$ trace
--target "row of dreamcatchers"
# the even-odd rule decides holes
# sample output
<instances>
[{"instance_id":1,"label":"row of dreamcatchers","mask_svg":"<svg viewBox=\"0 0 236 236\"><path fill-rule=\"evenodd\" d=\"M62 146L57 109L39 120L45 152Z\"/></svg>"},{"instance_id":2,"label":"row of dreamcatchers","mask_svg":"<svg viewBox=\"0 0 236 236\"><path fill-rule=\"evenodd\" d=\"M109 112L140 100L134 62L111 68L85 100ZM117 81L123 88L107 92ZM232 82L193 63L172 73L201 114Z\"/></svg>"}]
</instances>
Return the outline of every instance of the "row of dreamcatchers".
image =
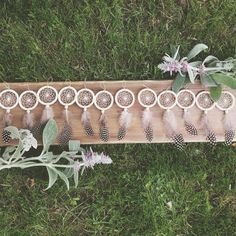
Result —
<instances>
[{"instance_id":1,"label":"row of dreamcatchers","mask_svg":"<svg viewBox=\"0 0 236 236\"><path fill-rule=\"evenodd\" d=\"M106 142L109 141L109 129L106 115L106 111L110 109L115 102L118 107L122 109L119 119L119 128L117 136L118 141L124 139L126 135L132 120L132 114L129 109L134 105L136 99L134 93L125 87L117 91L114 97L108 90L101 90L95 94L91 89L85 88L78 90L71 86L67 86L63 88L58 92L54 87L48 85L42 87L36 92L28 89L20 94L11 89L6 89L0 92L0 107L6 110L3 121L3 128L12 125L12 115L11 110L19 104L20 108L26 111L23 117L23 127L31 130L36 135L38 135L48 120L54 117L52 105L58 101L64 108L64 126L58 137L59 141L62 145L68 143L72 136L73 130L70 123L70 114L69 107L75 103L83 110L81 117L81 121L87 136L95 136L94 128L91 122L89 108L93 105L102 112L99 121L99 132L101 140ZM223 122L225 134L225 144L230 145L234 138L235 134L233 126L233 119L229 112L233 107L235 103L235 98L233 94L224 90L221 96L217 103L212 100L208 91L202 91L196 95L190 90L185 89L176 94L170 90L166 90L157 95L155 91L149 88L145 88L140 90L137 97L139 104L143 107L142 118L142 122L145 138L151 142L154 136L153 128L152 107L157 105L164 110L163 120L166 130L166 135L170 138L177 148L182 149L185 145L183 136L179 130L173 109L176 105L183 110L184 125L187 132L192 135L197 135L198 131L193 123L190 110L195 104L202 112L201 124L207 139L213 146L216 142L216 136L214 130L209 121L208 111L216 107L225 113ZM36 108L39 103L45 106L41 118L40 122L36 123L32 111ZM9 142L10 139L8 131L3 130L2 136L4 142Z\"/></svg>"}]
</instances>

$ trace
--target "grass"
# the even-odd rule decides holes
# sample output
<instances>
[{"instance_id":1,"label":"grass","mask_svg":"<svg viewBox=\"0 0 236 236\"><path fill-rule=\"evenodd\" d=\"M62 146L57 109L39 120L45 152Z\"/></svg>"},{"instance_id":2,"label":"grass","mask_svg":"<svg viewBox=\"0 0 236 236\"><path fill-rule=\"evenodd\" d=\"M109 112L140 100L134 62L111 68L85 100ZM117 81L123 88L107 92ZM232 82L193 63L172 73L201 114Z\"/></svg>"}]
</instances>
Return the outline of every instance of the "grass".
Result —
<instances>
[{"instance_id":1,"label":"grass","mask_svg":"<svg viewBox=\"0 0 236 236\"><path fill-rule=\"evenodd\" d=\"M47 183L47 174L40 169L24 170L8 170L0 173L0 235L136 235L171 235L236 235L235 225L236 221L236 154L234 148L220 145L213 149L206 144L189 144L186 153L178 152L170 145L151 145L110 145L93 147L99 150L103 150L113 158L114 165L97 167L95 171L89 171L81 177L79 187L67 191L63 183L59 182L48 192L43 191ZM184 55L195 43L202 42L210 46L210 53L223 59L235 54L236 36L236 6L234 0L190 1L186 0L144 1L135 0L125 1L86 1L60 0L56 1L2 0L0 4L0 78L6 81L44 81L51 77L55 80L82 80L159 79L163 77L157 67L164 52L168 52L170 44L180 45ZM36 184L30 188L29 179L33 179Z\"/></svg>"}]
</instances>

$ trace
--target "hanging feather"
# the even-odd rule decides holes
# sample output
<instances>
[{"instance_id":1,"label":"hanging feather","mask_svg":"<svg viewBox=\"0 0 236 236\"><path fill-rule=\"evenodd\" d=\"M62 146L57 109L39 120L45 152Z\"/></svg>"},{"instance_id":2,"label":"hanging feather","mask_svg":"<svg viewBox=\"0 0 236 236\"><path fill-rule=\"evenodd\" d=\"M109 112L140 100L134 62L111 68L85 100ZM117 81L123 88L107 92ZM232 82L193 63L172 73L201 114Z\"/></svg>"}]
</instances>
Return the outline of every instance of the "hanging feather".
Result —
<instances>
[{"instance_id":1,"label":"hanging feather","mask_svg":"<svg viewBox=\"0 0 236 236\"><path fill-rule=\"evenodd\" d=\"M201 123L202 127L205 132L206 136L206 140L208 140L212 146L215 146L216 144L216 136L214 131L210 125L208 118L206 113L204 112L202 116Z\"/></svg>"},{"instance_id":2,"label":"hanging feather","mask_svg":"<svg viewBox=\"0 0 236 236\"><path fill-rule=\"evenodd\" d=\"M118 136L118 140L121 140L126 136L127 130L131 122L132 116L132 114L126 109L124 109L121 114L119 120L119 127Z\"/></svg>"},{"instance_id":3,"label":"hanging feather","mask_svg":"<svg viewBox=\"0 0 236 236\"><path fill-rule=\"evenodd\" d=\"M154 137L153 133L152 118L152 113L149 108L147 108L143 111L142 120L143 127L146 137L146 138L150 143L153 139L153 135Z\"/></svg>"},{"instance_id":4,"label":"hanging feather","mask_svg":"<svg viewBox=\"0 0 236 236\"><path fill-rule=\"evenodd\" d=\"M23 127L31 130L33 128L34 124L34 116L32 112L28 111L24 114L23 119Z\"/></svg>"},{"instance_id":5,"label":"hanging feather","mask_svg":"<svg viewBox=\"0 0 236 236\"><path fill-rule=\"evenodd\" d=\"M66 108L63 113L64 119L64 124L63 128L58 137L59 142L62 147L67 146L65 145L69 145L68 144L71 139L72 135L72 128L69 121L70 120L69 118L70 114L67 108Z\"/></svg>"},{"instance_id":6,"label":"hanging feather","mask_svg":"<svg viewBox=\"0 0 236 236\"><path fill-rule=\"evenodd\" d=\"M183 150L185 145L183 136L182 134L178 132L176 118L173 111L172 110L168 110L164 112L163 119L166 130L167 138L168 136L173 142L177 149L182 150Z\"/></svg>"},{"instance_id":7,"label":"hanging feather","mask_svg":"<svg viewBox=\"0 0 236 236\"><path fill-rule=\"evenodd\" d=\"M105 114L104 111L101 115L99 122L100 124L100 137L102 141L107 142L109 139L109 130L107 125L106 116L105 118Z\"/></svg>"},{"instance_id":8,"label":"hanging feather","mask_svg":"<svg viewBox=\"0 0 236 236\"><path fill-rule=\"evenodd\" d=\"M235 136L235 132L233 126L233 120L234 118L231 113L225 112L224 120L224 124L225 138L225 145L231 145L233 141Z\"/></svg>"},{"instance_id":9,"label":"hanging feather","mask_svg":"<svg viewBox=\"0 0 236 236\"><path fill-rule=\"evenodd\" d=\"M3 128L5 128L8 126L10 126L12 123L12 113L11 115L10 111L6 111L3 118ZM11 138L10 136L10 132L4 129L3 129L2 134L2 139L4 143L8 143L9 142Z\"/></svg>"},{"instance_id":10,"label":"hanging feather","mask_svg":"<svg viewBox=\"0 0 236 236\"><path fill-rule=\"evenodd\" d=\"M42 124L46 123L46 122L54 117L54 113L52 107L50 106L45 106L45 107L42 114L41 118L41 122Z\"/></svg>"},{"instance_id":11,"label":"hanging feather","mask_svg":"<svg viewBox=\"0 0 236 236\"><path fill-rule=\"evenodd\" d=\"M94 134L94 133L91 123L90 119L90 115L88 111L85 108L81 116L81 121L84 128L85 134L88 136L93 136Z\"/></svg>"},{"instance_id":12,"label":"hanging feather","mask_svg":"<svg viewBox=\"0 0 236 236\"><path fill-rule=\"evenodd\" d=\"M43 110L40 123L35 125L32 129L33 136L36 137L37 137L42 134L44 128L48 120L52 119L54 117L54 113L52 107L50 106L45 106L44 110Z\"/></svg>"},{"instance_id":13,"label":"hanging feather","mask_svg":"<svg viewBox=\"0 0 236 236\"><path fill-rule=\"evenodd\" d=\"M192 122L189 112L190 111L184 110L183 118L184 120L184 125L187 132L192 135L195 136L199 133L198 132L196 128Z\"/></svg>"}]
</instances>

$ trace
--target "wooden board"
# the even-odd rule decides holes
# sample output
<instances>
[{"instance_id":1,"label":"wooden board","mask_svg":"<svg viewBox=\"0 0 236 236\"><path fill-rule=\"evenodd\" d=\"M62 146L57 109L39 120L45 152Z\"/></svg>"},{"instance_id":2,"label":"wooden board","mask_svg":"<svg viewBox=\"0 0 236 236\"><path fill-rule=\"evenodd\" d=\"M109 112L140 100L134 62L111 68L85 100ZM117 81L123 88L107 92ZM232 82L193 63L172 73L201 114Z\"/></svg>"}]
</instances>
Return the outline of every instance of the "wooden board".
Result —
<instances>
[{"instance_id":1,"label":"wooden board","mask_svg":"<svg viewBox=\"0 0 236 236\"><path fill-rule=\"evenodd\" d=\"M135 105L130 110L134 116L126 138L121 141L117 141L118 123L119 116L122 110L115 104L106 112L110 133L110 139L108 143L146 143L147 141L144 135L141 123L142 108L137 101L137 93L143 88L148 87L159 93L164 90L172 88L171 87L172 80L167 80L163 81L101 81L92 81L86 82L86 87L91 89L96 93L104 88L111 92L114 95L120 88L125 87L132 90L136 97ZM82 144L103 144L99 137L99 133L98 120L100 116L100 111L93 106L89 109L91 114L92 124L96 133L95 137L87 137L84 133L80 120L82 109L75 104L69 107L71 113L71 121L73 129L73 139L80 140ZM199 135L194 137L187 134L184 128L182 117L182 110L176 106L173 110L176 114L179 129L183 134L186 142L206 142L203 129L201 131L199 122L202 112L195 106L190 110L194 123L199 130ZM166 143L171 141L166 136L162 121L163 111L157 104L155 107L151 108L153 115L154 136L153 143ZM217 136L217 141L224 141L224 135L222 123L223 112L215 108L208 112L209 118L212 123L214 129ZM36 91L47 83L12 83L9 88L16 90L19 94L29 88ZM13 115L13 125L19 128L22 126L22 119L24 112L18 106L11 111ZM63 121L62 117L63 106L57 103L52 106L55 113L55 119L57 122L59 129L62 127ZM199 84L196 84L187 86L196 94L205 89ZM33 111L37 120L39 120L44 106L39 104L38 107ZM69 83L61 82L48 83L54 86L58 91L63 87L67 86ZM85 82L71 82L71 85L78 90L85 87ZM0 84L0 90L6 89L5 84ZM236 116L236 106L230 111ZM0 109L0 115L3 116L4 110ZM231 91L236 96L236 90L228 90ZM0 141L0 145L2 146L5 144Z\"/></svg>"}]
</instances>

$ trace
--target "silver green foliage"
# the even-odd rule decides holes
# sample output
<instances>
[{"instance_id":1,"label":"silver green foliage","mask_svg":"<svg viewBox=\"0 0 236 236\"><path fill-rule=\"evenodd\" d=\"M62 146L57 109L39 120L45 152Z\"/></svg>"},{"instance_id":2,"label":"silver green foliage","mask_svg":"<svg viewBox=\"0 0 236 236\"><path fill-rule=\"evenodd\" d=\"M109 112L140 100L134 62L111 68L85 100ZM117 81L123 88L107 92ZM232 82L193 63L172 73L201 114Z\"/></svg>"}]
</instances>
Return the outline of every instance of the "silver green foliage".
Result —
<instances>
[{"instance_id":1,"label":"silver green foliage","mask_svg":"<svg viewBox=\"0 0 236 236\"><path fill-rule=\"evenodd\" d=\"M78 187L79 171L82 174L85 168L93 168L97 164L111 164L112 162L111 158L107 156L102 153L100 154L93 152L91 147L89 151L85 151L80 145L80 141L74 140L69 140L69 151L64 151L59 154L55 154L50 151L50 147L54 142L57 137L58 133L58 129L55 120L50 119L47 123L43 131L43 148L40 156L30 157L26 153L32 148L37 149L38 145L37 141L29 130L25 129L18 129L14 126L10 126L4 129L10 132L11 138L18 140L18 144L14 146L8 146L4 151L0 160L0 170L14 168L20 168L22 169L34 167L43 167L47 169L49 180L47 189L51 188L58 179L59 178L64 181L64 182L69 190L70 186L69 178L74 178L75 187Z\"/></svg>"},{"instance_id":2,"label":"silver green foliage","mask_svg":"<svg viewBox=\"0 0 236 236\"><path fill-rule=\"evenodd\" d=\"M172 48L172 55L165 54L163 58L163 63L159 64L158 68L164 72L169 72L172 77L172 75L176 76L174 81L172 85L172 90L176 93L188 83L195 83L196 80L199 79L202 85L210 89L211 95L215 102L218 100L221 94L222 86L226 86L236 90L236 60L233 58L229 58L221 62L217 57L210 55L206 57L203 61L197 60L194 61L192 60L202 52L207 50L208 46L202 43L194 46L187 56L181 58L179 51L180 47Z\"/></svg>"}]
</instances>

